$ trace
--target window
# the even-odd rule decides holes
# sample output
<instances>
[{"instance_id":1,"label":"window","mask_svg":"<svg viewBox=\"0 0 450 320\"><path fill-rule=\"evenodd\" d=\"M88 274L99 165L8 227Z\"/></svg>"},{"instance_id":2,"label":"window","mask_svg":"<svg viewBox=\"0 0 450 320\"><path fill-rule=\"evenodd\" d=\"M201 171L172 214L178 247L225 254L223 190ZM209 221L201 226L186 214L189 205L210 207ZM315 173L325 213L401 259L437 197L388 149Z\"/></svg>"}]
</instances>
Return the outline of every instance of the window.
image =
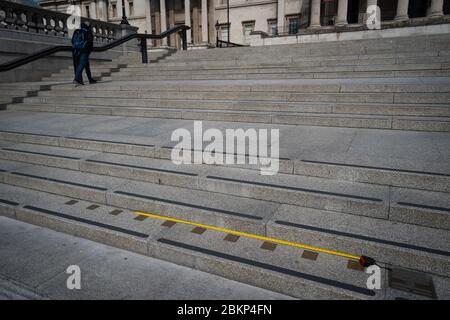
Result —
<instances>
[{"instance_id":1,"label":"window","mask_svg":"<svg viewBox=\"0 0 450 320\"><path fill-rule=\"evenodd\" d=\"M114 4L112 4L112 8L111 9L112 13L112 17L115 18L117 17L117 6L114 2Z\"/></svg>"},{"instance_id":2,"label":"window","mask_svg":"<svg viewBox=\"0 0 450 320\"><path fill-rule=\"evenodd\" d=\"M86 17L89 18L90 18L90 6L88 5L85 6L86 13Z\"/></svg>"},{"instance_id":3,"label":"window","mask_svg":"<svg viewBox=\"0 0 450 320\"><path fill-rule=\"evenodd\" d=\"M268 34L272 36L278 35L277 34L277 20L273 19L272 20L268 20Z\"/></svg>"},{"instance_id":4,"label":"window","mask_svg":"<svg viewBox=\"0 0 450 320\"><path fill-rule=\"evenodd\" d=\"M288 30L289 34L297 34L300 25L300 21L299 17L290 17L292 18L288 18Z\"/></svg>"},{"instance_id":5,"label":"window","mask_svg":"<svg viewBox=\"0 0 450 320\"><path fill-rule=\"evenodd\" d=\"M224 41L228 41L228 28L227 24L224 24L220 26L220 40Z\"/></svg>"},{"instance_id":6,"label":"window","mask_svg":"<svg viewBox=\"0 0 450 320\"><path fill-rule=\"evenodd\" d=\"M129 16L134 16L134 5L133 1L130 1L128 2L129 6Z\"/></svg>"},{"instance_id":7,"label":"window","mask_svg":"<svg viewBox=\"0 0 450 320\"><path fill-rule=\"evenodd\" d=\"M243 37L244 43L249 43L250 41L250 33L253 32L254 28L255 22L244 22L242 23L243 27Z\"/></svg>"}]
</instances>

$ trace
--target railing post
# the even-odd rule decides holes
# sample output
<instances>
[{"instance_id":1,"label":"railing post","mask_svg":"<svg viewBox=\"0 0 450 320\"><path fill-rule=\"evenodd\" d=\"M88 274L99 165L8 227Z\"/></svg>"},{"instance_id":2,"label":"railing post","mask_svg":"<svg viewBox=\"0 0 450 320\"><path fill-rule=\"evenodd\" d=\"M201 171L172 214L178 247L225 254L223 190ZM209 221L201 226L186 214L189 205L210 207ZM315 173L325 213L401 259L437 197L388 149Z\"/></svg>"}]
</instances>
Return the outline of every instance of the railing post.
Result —
<instances>
[{"instance_id":1,"label":"railing post","mask_svg":"<svg viewBox=\"0 0 450 320\"><path fill-rule=\"evenodd\" d=\"M140 42L142 58L142 63L146 63L147 65L148 61L147 44L147 39L144 37L140 37L141 41Z\"/></svg>"},{"instance_id":2,"label":"railing post","mask_svg":"<svg viewBox=\"0 0 450 320\"><path fill-rule=\"evenodd\" d=\"M187 36L186 29L183 29L182 32L182 47L183 51L186 51L187 49Z\"/></svg>"}]
</instances>

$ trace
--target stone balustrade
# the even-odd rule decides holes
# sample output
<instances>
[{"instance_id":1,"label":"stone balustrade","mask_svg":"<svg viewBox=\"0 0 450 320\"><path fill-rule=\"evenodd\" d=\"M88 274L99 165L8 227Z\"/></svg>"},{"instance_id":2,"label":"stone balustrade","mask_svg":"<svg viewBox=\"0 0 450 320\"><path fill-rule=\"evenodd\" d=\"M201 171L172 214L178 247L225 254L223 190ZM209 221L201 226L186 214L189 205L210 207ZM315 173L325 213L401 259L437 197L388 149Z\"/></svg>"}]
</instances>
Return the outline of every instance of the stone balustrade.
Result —
<instances>
[{"instance_id":1,"label":"stone balustrade","mask_svg":"<svg viewBox=\"0 0 450 320\"><path fill-rule=\"evenodd\" d=\"M13 30L63 37L69 37L68 22L70 15L64 13L27 6L12 2L0 0L0 29L4 28ZM109 42L122 36L124 27L129 28L131 32L136 32L137 28L129 26L123 26L116 24L103 21L90 19L81 16L81 22L89 21L92 27L95 42Z\"/></svg>"}]
</instances>

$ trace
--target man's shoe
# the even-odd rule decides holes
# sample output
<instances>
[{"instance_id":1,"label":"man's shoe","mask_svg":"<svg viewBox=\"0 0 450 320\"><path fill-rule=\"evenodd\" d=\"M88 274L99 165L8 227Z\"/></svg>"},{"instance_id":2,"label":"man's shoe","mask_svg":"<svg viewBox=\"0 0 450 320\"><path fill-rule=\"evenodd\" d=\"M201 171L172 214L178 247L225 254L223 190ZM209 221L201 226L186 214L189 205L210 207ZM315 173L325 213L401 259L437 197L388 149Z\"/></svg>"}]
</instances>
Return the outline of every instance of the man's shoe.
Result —
<instances>
[{"instance_id":1,"label":"man's shoe","mask_svg":"<svg viewBox=\"0 0 450 320\"><path fill-rule=\"evenodd\" d=\"M93 79L89 80L89 83L92 84L98 83L97 82L97 80Z\"/></svg>"},{"instance_id":2,"label":"man's shoe","mask_svg":"<svg viewBox=\"0 0 450 320\"><path fill-rule=\"evenodd\" d=\"M81 81L77 81L79 80L74 79L73 82L76 86L79 85L83 85L85 84Z\"/></svg>"}]
</instances>

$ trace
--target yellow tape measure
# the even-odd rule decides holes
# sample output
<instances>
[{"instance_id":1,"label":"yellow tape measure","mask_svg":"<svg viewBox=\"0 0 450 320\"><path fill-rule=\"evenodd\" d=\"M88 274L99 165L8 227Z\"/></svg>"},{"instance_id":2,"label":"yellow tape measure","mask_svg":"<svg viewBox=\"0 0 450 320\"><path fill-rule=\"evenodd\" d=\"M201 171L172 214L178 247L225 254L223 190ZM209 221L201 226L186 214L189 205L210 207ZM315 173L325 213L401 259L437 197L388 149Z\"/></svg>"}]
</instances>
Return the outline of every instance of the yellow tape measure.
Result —
<instances>
[{"instance_id":1,"label":"yellow tape measure","mask_svg":"<svg viewBox=\"0 0 450 320\"><path fill-rule=\"evenodd\" d=\"M358 256L347 253L332 250L308 245L304 244L287 241L269 237L262 236L254 234L227 229L218 227L180 219L154 214L136 211L134 213L138 215L144 216L157 219L170 221L178 223L200 227L206 229L213 230L233 235L256 239L260 240L288 246L295 247L318 252L343 257L354 260L358 260L361 264L361 258L368 258L363 256Z\"/></svg>"}]
</instances>

